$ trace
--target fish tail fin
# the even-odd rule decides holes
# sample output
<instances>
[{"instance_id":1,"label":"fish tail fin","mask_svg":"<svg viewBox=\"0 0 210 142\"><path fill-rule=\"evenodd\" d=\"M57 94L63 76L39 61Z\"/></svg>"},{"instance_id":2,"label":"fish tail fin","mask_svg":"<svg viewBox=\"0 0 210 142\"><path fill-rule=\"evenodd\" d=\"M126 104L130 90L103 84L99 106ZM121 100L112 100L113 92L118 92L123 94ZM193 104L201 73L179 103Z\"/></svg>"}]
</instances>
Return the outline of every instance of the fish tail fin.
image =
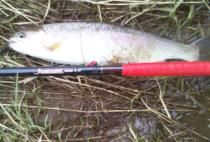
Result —
<instances>
[{"instance_id":1,"label":"fish tail fin","mask_svg":"<svg viewBox=\"0 0 210 142\"><path fill-rule=\"evenodd\" d=\"M210 37L205 38L201 39L198 40L193 43L195 47L199 48L199 60L204 61L210 61Z\"/></svg>"}]
</instances>

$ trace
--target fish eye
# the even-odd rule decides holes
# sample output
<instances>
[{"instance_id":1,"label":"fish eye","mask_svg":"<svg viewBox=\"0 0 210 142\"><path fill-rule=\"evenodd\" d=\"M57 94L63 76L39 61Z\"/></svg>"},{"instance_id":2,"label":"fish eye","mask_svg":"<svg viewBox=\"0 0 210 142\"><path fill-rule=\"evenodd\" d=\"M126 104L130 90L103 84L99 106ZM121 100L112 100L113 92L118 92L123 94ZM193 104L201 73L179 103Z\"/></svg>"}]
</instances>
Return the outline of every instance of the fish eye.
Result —
<instances>
[{"instance_id":1,"label":"fish eye","mask_svg":"<svg viewBox=\"0 0 210 142\"><path fill-rule=\"evenodd\" d=\"M17 34L16 32L16 37L19 38L25 38L26 36L27 35L23 32L18 32Z\"/></svg>"}]
</instances>

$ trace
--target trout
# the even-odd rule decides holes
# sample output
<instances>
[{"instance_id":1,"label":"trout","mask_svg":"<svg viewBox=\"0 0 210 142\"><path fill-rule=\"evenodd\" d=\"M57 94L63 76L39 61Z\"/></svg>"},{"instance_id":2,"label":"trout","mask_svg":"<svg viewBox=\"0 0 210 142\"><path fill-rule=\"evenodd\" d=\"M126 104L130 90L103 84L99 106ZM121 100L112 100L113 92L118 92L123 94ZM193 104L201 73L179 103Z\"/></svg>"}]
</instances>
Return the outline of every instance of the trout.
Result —
<instances>
[{"instance_id":1,"label":"trout","mask_svg":"<svg viewBox=\"0 0 210 142\"><path fill-rule=\"evenodd\" d=\"M27 55L56 63L76 65L87 64L93 61L97 62L100 65L116 64L144 62L161 62L173 60L193 61L200 60L200 52L199 43L187 44L178 43L178 42L160 37L155 35L128 28L108 24L85 22L67 22L63 23L57 23L45 24L38 28L20 31L13 35L9 40L9 47L18 52Z\"/></svg>"}]
</instances>

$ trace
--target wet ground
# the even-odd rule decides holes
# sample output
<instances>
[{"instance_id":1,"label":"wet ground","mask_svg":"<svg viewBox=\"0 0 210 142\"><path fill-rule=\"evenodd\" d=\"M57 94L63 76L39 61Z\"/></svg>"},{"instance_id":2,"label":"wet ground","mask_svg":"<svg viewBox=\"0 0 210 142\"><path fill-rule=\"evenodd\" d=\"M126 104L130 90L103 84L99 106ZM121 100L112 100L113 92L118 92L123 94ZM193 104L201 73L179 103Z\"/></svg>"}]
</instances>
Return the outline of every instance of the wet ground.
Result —
<instances>
[{"instance_id":1,"label":"wet ground","mask_svg":"<svg viewBox=\"0 0 210 142\"><path fill-rule=\"evenodd\" d=\"M152 79L144 78L140 79L134 78L123 78L115 76L107 78L108 77L80 78L80 84L76 78L59 78L55 77L31 79L32 78L22 78L20 84L19 97L27 104L35 124L42 126L47 125L51 131L47 132L52 139L58 139L58 133L61 137L70 141L85 140L99 141L99 140L116 142L149 141L206 141L210 136L209 129L210 131L210 96L209 92L210 82L210 78L176 78L172 79L168 78ZM5 80L0 85L1 93L1 101L3 104L11 100L15 87L11 79ZM163 98L166 104L172 118L169 119L162 105L159 100L159 90L157 86L157 80L164 94ZM137 89L141 92L138 96L131 97L134 92L138 92ZM150 111L145 107L144 102L154 111ZM124 92L123 97L113 93L120 93ZM114 80L118 83L110 84ZM86 80L87 88L83 83ZM24 91L26 94L23 98ZM62 79L61 83L58 79ZM91 86L94 82L94 87ZM127 91L128 84L130 85ZM106 87L106 90L101 89ZM60 85L58 88L58 82ZM111 90L114 92L109 92Z\"/></svg>"}]
</instances>

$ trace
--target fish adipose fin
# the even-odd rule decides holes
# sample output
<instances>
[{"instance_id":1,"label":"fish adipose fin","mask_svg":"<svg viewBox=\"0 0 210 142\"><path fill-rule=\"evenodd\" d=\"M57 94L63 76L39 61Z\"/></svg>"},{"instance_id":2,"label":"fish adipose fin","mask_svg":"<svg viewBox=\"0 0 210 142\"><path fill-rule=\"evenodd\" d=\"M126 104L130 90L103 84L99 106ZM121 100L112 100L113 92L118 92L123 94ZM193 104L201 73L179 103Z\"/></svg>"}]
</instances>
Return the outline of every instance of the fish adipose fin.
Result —
<instances>
[{"instance_id":1,"label":"fish adipose fin","mask_svg":"<svg viewBox=\"0 0 210 142\"><path fill-rule=\"evenodd\" d=\"M208 38L200 39L198 40L193 43L195 46L195 47L199 48L199 59L202 61L210 61L210 37L206 37Z\"/></svg>"}]
</instances>

